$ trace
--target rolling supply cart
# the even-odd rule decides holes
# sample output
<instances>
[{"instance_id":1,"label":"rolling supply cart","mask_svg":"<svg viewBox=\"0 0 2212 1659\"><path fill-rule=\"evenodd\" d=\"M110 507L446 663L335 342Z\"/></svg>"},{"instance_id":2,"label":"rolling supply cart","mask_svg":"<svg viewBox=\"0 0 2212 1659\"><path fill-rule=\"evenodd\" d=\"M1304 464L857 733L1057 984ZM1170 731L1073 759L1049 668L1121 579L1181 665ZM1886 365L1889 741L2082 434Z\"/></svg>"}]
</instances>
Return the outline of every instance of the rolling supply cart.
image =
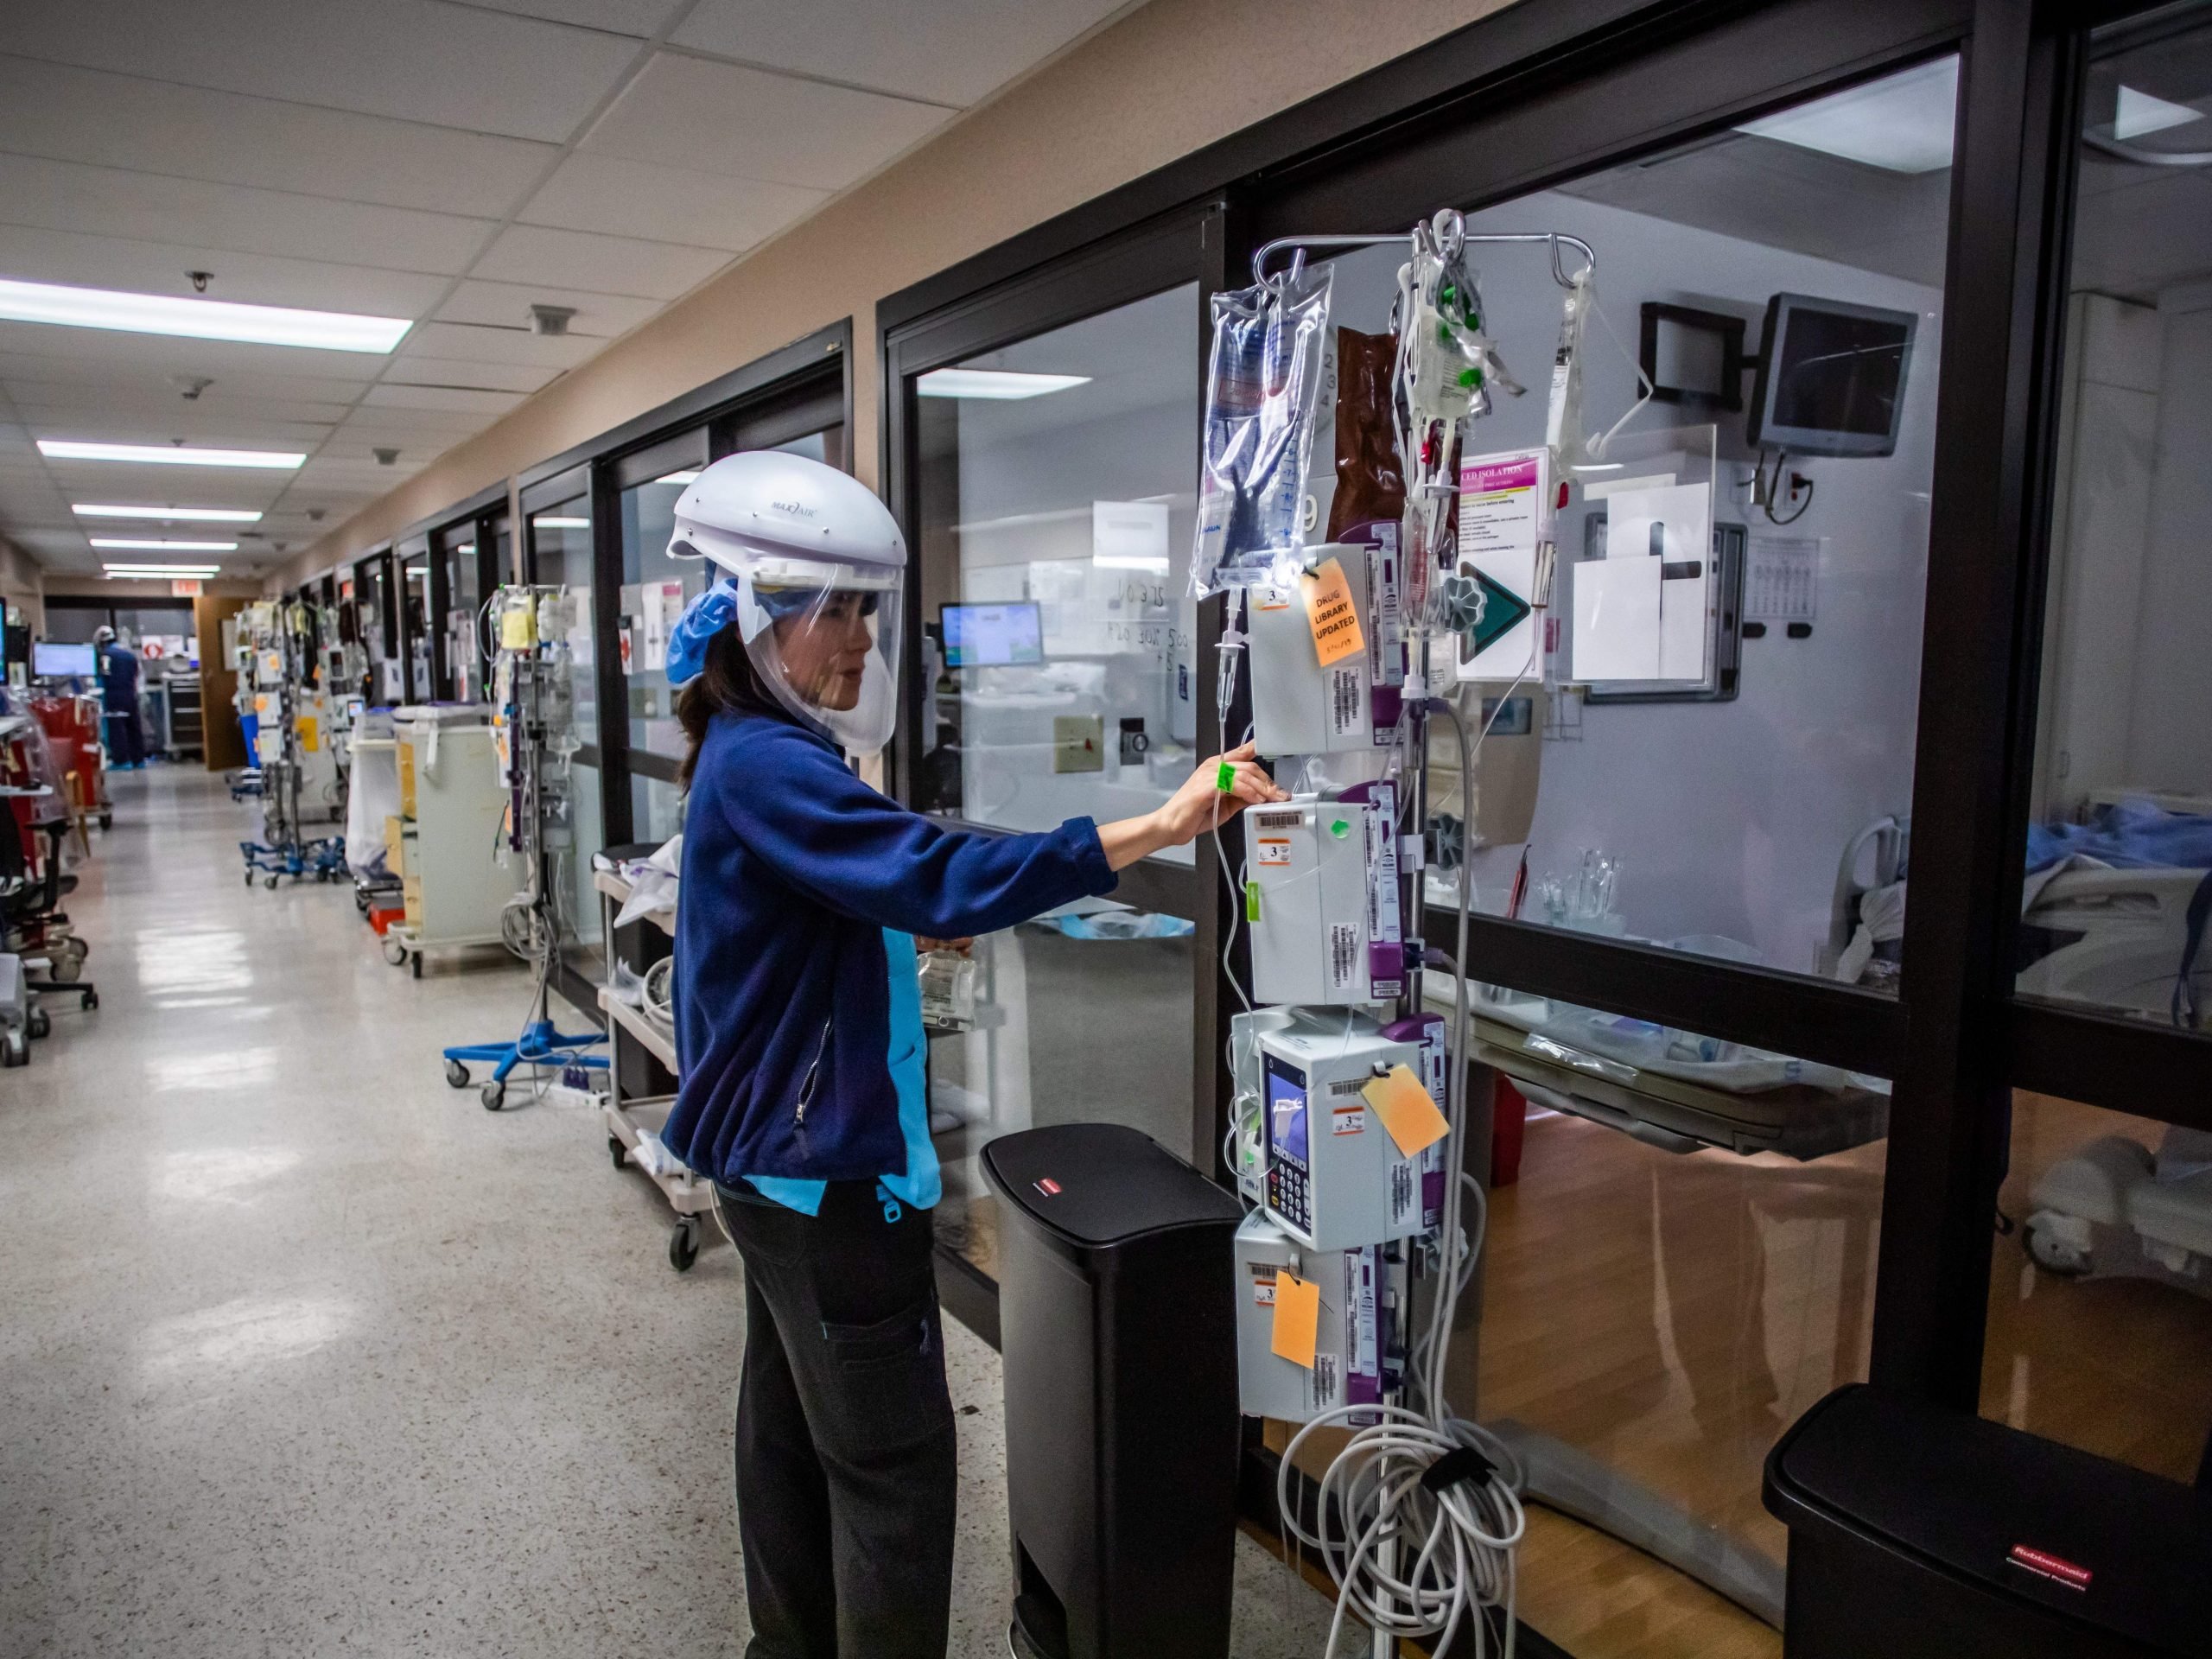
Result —
<instances>
[{"instance_id":1,"label":"rolling supply cart","mask_svg":"<svg viewBox=\"0 0 2212 1659\"><path fill-rule=\"evenodd\" d=\"M401 813L386 824L388 852L401 880L406 920L386 930L382 948L386 960L420 976L425 952L461 950L505 943L503 914L523 885L521 868L501 861L499 853L507 800L486 709L473 706L408 706L394 712Z\"/></svg>"},{"instance_id":2,"label":"rolling supply cart","mask_svg":"<svg viewBox=\"0 0 2212 1659\"><path fill-rule=\"evenodd\" d=\"M636 1076L638 1062L629 1051L651 1058L647 1075L677 1077L677 1059L673 1028L649 1009L657 999L664 1008L673 960L668 950L647 941L652 959L641 969L647 1005L641 1007L626 1000L618 987L624 968L638 972L638 963L626 963L618 940L617 917L633 895L633 883L619 871L602 869L594 874L601 906L608 977L597 999L608 1021L611 1089L603 1106L610 1155L617 1170L634 1164L659 1188L677 1217L667 1245L671 1265L678 1272L688 1271L696 1260L703 1224L700 1217L714 1209L713 1183L698 1176L661 1144L658 1135L673 1104L673 1092L653 1092L626 1097L623 1080L626 1067ZM673 938L676 914L672 907L648 909L632 926Z\"/></svg>"}]
</instances>

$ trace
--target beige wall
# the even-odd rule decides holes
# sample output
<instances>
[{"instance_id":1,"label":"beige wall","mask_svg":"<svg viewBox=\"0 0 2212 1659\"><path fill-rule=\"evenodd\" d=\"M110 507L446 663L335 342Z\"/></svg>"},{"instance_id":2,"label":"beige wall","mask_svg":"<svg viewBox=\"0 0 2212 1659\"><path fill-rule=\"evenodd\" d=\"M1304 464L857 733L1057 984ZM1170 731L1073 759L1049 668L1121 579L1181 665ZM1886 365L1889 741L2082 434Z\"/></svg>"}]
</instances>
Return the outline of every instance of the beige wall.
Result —
<instances>
[{"instance_id":1,"label":"beige wall","mask_svg":"<svg viewBox=\"0 0 2212 1659\"><path fill-rule=\"evenodd\" d=\"M1387 6L1338 0L1152 0L720 276L357 514L271 575L270 590L296 585L466 497L842 318L854 319L855 471L875 483L878 410L874 315L874 301L1506 4L1506 0L1406 0Z\"/></svg>"},{"instance_id":2,"label":"beige wall","mask_svg":"<svg viewBox=\"0 0 2212 1659\"><path fill-rule=\"evenodd\" d=\"M0 537L0 599L21 607L28 613L34 633L43 630L43 569L34 558L4 537Z\"/></svg>"}]
</instances>

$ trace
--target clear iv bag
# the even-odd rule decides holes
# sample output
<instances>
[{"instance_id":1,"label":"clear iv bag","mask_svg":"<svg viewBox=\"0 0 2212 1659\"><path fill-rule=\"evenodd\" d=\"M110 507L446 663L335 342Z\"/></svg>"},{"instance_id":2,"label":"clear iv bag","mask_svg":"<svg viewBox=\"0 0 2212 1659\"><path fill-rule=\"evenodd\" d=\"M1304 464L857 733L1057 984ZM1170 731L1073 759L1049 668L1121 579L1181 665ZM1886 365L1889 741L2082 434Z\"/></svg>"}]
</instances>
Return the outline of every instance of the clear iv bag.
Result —
<instances>
[{"instance_id":1,"label":"clear iv bag","mask_svg":"<svg viewBox=\"0 0 2212 1659\"><path fill-rule=\"evenodd\" d=\"M1329 321L1332 271L1295 266L1284 277L1215 296L1202 449L1197 535L1192 569L1192 589L1198 597L1268 579L1302 545L1308 468Z\"/></svg>"}]
</instances>

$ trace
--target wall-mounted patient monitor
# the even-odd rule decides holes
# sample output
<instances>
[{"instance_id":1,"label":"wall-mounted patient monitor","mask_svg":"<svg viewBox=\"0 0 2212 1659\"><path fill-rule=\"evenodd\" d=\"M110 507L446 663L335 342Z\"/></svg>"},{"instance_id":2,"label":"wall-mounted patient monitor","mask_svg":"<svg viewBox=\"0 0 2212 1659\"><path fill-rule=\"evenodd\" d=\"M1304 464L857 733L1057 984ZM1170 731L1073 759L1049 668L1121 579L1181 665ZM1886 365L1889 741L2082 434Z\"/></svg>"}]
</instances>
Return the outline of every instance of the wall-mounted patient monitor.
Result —
<instances>
[{"instance_id":1,"label":"wall-mounted patient monitor","mask_svg":"<svg viewBox=\"0 0 2212 1659\"><path fill-rule=\"evenodd\" d=\"M1751 445L1770 444L1800 455L1886 456L1895 452L1903 409L1903 393L1918 318L1908 312L1780 292L1770 298L1746 436Z\"/></svg>"},{"instance_id":2,"label":"wall-mounted patient monitor","mask_svg":"<svg viewBox=\"0 0 2212 1659\"><path fill-rule=\"evenodd\" d=\"M1034 601L996 603L948 604L939 607L947 668L1041 664L1045 658L1039 606Z\"/></svg>"}]
</instances>

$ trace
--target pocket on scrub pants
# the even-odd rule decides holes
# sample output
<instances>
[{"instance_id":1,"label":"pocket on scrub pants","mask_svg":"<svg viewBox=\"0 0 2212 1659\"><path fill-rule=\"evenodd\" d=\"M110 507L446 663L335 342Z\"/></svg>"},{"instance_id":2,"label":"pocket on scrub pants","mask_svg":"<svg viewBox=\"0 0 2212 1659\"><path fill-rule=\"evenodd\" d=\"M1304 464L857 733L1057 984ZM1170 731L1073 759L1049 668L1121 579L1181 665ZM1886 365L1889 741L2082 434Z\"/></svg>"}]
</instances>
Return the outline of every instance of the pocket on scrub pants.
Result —
<instances>
[{"instance_id":1,"label":"pocket on scrub pants","mask_svg":"<svg viewBox=\"0 0 2212 1659\"><path fill-rule=\"evenodd\" d=\"M865 1325L822 1322L827 1389L832 1395L827 1424L816 1424L816 1433L833 1452L860 1456L892 1450L924 1440L950 1425L952 1414L944 1371L941 1320L933 1293L890 1318Z\"/></svg>"}]
</instances>

